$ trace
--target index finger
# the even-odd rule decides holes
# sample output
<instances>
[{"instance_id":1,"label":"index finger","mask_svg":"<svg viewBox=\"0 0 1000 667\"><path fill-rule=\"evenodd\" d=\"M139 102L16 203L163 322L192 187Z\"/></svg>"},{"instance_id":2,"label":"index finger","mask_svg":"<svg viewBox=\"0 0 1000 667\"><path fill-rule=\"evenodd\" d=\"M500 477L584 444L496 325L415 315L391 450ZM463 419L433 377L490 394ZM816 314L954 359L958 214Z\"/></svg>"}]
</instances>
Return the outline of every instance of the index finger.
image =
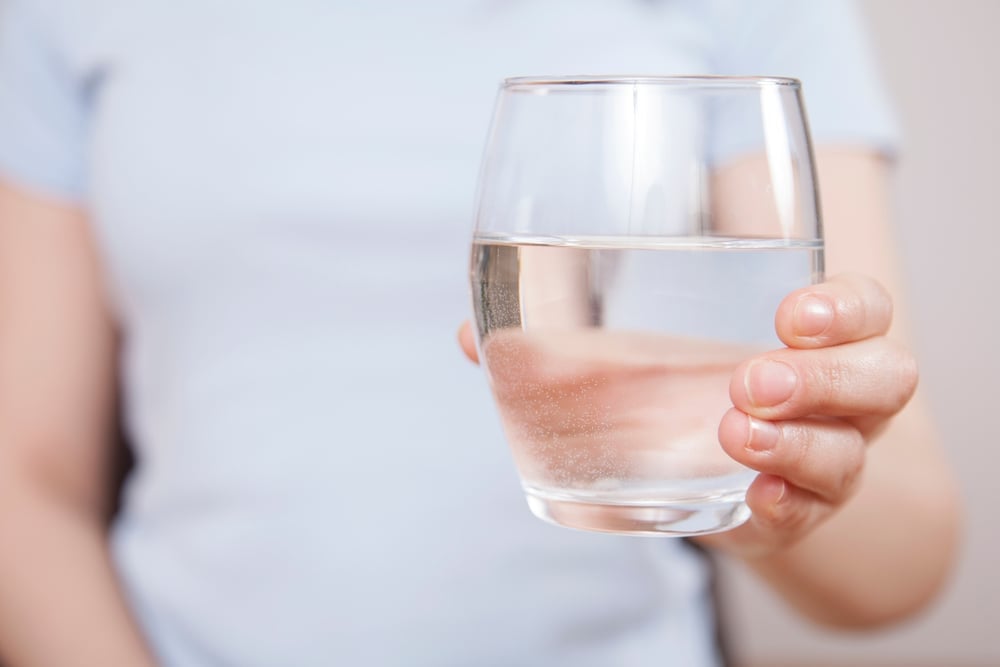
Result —
<instances>
[{"instance_id":1,"label":"index finger","mask_svg":"<svg viewBox=\"0 0 1000 667\"><path fill-rule=\"evenodd\" d=\"M833 277L826 282L797 290L785 298L779 306L775 319L776 332L783 343L792 348L808 349L825 347L862 340L887 333L892 321L893 305L890 295L877 281L859 274L844 274Z\"/></svg>"}]
</instances>

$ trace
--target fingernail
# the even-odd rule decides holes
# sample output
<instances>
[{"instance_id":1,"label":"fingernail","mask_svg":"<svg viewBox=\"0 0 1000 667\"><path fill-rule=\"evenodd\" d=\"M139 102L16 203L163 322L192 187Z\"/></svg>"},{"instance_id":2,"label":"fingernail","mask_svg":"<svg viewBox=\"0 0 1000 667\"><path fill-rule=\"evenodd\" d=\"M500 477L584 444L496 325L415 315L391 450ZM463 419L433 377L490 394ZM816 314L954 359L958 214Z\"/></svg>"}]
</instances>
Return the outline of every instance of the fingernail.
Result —
<instances>
[{"instance_id":1,"label":"fingernail","mask_svg":"<svg viewBox=\"0 0 1000 667\"><path fill-rule=\"evenodd\" d=\"M760 407L768 407L777 405L789 399L794 392L797 384L797 376L793 369L785 363L771 360L759 360L751 363L745 377L745 389L749 400L752 405Z\"/></svg>"},{"instance_id":2,"label":"fingernail","mask_svg":"<svg viewBox=\"0 0 1000 667\"><path fill-rule=\"evenodd\" d=\"M774 448L777 443L780 433L778 427L774 424L770 422L753 418L748 416L748 439L746 445L747 449L754 451L761 452L768 451Z\"/></svg>"},{"instance_id":3,"label":"fingernail","mask_svg":"<svg viewBox=\"0 0 1000 667\"><path fill-rule=\"evenodd\" d=\"M783 480L781 480L776 496L772 504L773 507L777 507L782 504L786 497L787 493L787 483Z\"/></svg>"},{"instance_id":4,"label":"fingernail","mask_svg":"<svg viewBox=\"0 0 1000 667\"><path fill-rule=\"evenodd\" d=\"M808 337L820 335L828 329L834 318L834 311L830 303L824 299L814 296L806 296L797 303L793 312L793 328L797 336Z\"/></svg>"}]
</instances>

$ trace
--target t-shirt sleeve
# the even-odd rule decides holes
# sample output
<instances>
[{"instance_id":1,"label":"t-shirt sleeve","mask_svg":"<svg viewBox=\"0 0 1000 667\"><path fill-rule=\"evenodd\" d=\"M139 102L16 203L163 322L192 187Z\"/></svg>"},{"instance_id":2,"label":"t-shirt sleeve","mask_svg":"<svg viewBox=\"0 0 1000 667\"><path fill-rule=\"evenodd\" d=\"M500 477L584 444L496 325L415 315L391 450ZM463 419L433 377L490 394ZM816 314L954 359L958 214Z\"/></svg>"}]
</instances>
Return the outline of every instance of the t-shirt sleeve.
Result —
<instances>
[{"instance_id":1,"label":"t-shirt sleeve","mask_svg":"<svg viewBox=\"0 0 1000 667\"><path fill-rule=\"evenodd\" d=\"M712 6L714 68L719 74L788 76L800 79L812 136L816 144L838 144L866 146L890 156L895 155L899 142L899 132L886 91L880 80L862 19L854 3L846 0L716 0Z\"/></svg>"},{"instance_id":2,"label":"t-shirt sleeve","mask_svg":"<svg viewBox=\"0 0 1000 667\"><path fill-rule=\"evenodd\" d=\"M82 197L84 184L85 107L82 86L73 73L68 61L58 47L57 40L37 10L39 3L28 0L0 0L0 177L12 183L76 201Z\"/></svg>"}]
</instances>

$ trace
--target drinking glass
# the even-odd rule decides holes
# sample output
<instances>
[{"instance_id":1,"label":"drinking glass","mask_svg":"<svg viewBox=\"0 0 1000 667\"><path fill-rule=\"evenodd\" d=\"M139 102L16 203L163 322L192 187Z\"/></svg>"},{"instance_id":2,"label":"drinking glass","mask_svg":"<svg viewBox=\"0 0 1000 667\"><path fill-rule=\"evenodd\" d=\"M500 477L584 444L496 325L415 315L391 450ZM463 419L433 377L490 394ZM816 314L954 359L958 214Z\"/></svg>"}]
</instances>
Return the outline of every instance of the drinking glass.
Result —
<instances>
[{"instance_id":1,"label":"drinking glass","mask_svg":"<svg viewBox=\"0 0 1000 667\"><path fill-rule=\"evenodd\" d=\"M798 81L787 77L520 77L502 82L481 169L470 267L477 345L531 511L540 518L573 528L636 534L693 535L730 529L750 517L744 495L755 474L726 455L718 441L717 426L728 407L731 372L742 359L780 345L773 324L778 303L791 291L822 279L823 246L812 152Z\"/></svg>"}]
</instances>

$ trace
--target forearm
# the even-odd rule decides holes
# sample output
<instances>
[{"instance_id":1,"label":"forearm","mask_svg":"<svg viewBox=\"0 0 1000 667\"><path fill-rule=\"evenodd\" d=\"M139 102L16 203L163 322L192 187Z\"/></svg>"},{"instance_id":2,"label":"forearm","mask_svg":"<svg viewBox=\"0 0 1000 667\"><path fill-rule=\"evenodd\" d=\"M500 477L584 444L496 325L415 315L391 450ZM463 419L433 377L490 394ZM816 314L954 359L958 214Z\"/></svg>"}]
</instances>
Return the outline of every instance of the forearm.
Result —
<instances>
[{"instance_id":1,"label":"forearm","mask_svg":"<svg viewBox=\"0 0 1000 667\"><path fill-rule=\"evenodd\" d=\"M892 622L918 610L940 589L955 556L961 519L956 485L942 451L928 409L919 394L890 421L885 431L867 444L864 469L857 492L827 520L794 545L756 560L747 558L749 565L798 610L818 622L843 627L868 627ZM891 228L887 163L873 154L829 147L817 152L827 232L827 266L830 275L852 271L875 277L894 297L892 335L905 339L906 314Z\"/></svg>"},{"instance_id":2,"label":"forearm","mask_svg":"<svg viewBox=\"0 0 1000 667\"><path fill-rule=\"evenodd\" d=\"M863 628L894 622L920 609L940 589L954 559L958 540L959 512L955 484L938 450L932 428L918 400L913 402L869 447L868 461L858 492L841 510L796 544L761 558L746 557L747 564L798 610L819 623L840 627Z\"/></svg>"},{"instance_id":3,"label":"forearm","mask_svg":"<svg viewBox=\"0 0 1000 667\"><path fill-rule=\"evenodd\" d=\"M154 662L129 614L110 561L100 516L75 507L24 480L4 475L0 489L0 577L0 655L9 667L61 667L67 665L100 665L110 667L151 667Z\"/></svg>"}]
</instances>

